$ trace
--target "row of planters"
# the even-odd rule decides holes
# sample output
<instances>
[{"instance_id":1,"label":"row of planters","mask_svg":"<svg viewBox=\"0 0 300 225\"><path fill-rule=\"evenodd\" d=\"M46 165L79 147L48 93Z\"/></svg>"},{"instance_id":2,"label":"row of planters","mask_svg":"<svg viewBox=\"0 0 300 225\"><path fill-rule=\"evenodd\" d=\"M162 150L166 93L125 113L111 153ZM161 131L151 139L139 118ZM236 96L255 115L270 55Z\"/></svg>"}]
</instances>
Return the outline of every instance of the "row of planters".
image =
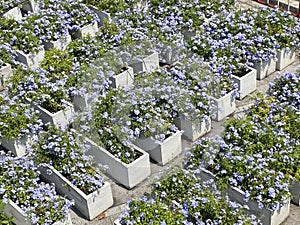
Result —
<instances>
[{"instance_id":1,"label":"row of planters","mask_svg":"<svg viewBox=\"0 0 300 225\"><path fill-rule=\"evenodd\" d=\"M299 100L295 97L299 95L299 74L286 73L276 79L274 84L269 88L269 96L265 97L260 97L244 116L239 118L234 118L228 121L225 126L225 130L221 138L209 139L205 139L195 144L186 162L186 167L192 170L204 179L215 179L220 187L227 192L231 199L249 206L249 212L254 214L262 220L263 224L280 224L285 220L289 213L289 208L290 200L295 204L299 205L299 131Z\"/></svg>"},{"instance_id":2,"label":"row of planters","mask_svg":"<svg viewBox=\"0 0 300 225\"><path fill-rule=\"evenodd\" d=\"M154 182L151 195L129 201L127 208L119 217L115 224L148 224L151 220L161 224L264 224L280 225L289 215L290 201L299 206L300 193L299 182L299 112L300 108L299 99L300 75L287 72L280 77L276 78L274 83L270 85L268 97L259 96L254 105L241 117L233 118L226 122L224 132L221 137L205 138L194 143L183 164L184 169L174 168ZM241 204L244 208L240 208Z\"/></svg>"}]
</instances>

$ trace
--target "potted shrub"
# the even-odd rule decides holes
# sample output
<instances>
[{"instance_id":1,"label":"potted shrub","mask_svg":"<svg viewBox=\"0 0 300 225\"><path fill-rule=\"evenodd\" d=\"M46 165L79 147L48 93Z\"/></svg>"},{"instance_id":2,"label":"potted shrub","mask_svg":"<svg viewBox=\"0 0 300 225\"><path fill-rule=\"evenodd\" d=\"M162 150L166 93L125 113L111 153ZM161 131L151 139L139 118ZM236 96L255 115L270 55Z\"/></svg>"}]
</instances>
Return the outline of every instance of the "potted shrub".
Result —
<instances>
[{"instance_id":1,"label":"potted shrub","mask_svg":"<svg viewBox=\"0 0 300 225\"><path fill-rule=\"evenodd\" d=\"M117 91L113 89L108 89L101 92L98 99L92 107L92 108L82 113L74 124L77 130L85 136L87 143L91 146L88 153L94 156L96 162L108 166L106 173L127 188L132 188L150 175L150 168L149 155L139 148L131 144L120 131L120 128L112 123L112 118L113 102L117 95Z\"/></svg>"},{"instance_id":2,"label":"potted shrub","mask_svg":"<svg viewBox=\"0 0 300 225\"><path fill-rule=\"evenodd\" d=\"M24 101L28 101L33 105L36 110L39 110L39 115L45 125L47 123L66 125L70 123L72 117L74 112L72 104L70 102L67 91L64 86L67 79L62 79L55 82L57 83L52 83L47 72L41 69L34 71L27 69L24 70L19 67L15 72L13 76L11 77L9 91L13 94L20 96Z\"/></svg>"},{"instance_id":3,"label":"potted shrub","mask_svg":"<svg viewBox=\"0 0 300 225\"><path fill-rule=\"evenodd\" d=\"M57 225L65 224L72 225L69 213L70 207L72 203L64 198L56 194L54 186L40 181L39 174L36 167L31 159L27 157L18 158L16 159L1 152L1 163L0 169L1 173L0 177L1 183L1 188L0 195L1 199L6 205L3 212L9 217L14 216L14 224L20 225L41 224L49 223ZM49 201L45 201L45 199L50 199Z\"/></svg>"},{"instance_id":4,"label":"potted shrub","mask_svg":"<svg viewBox=\"0 0 300 225\"><path fill-rule=\"evenodd\" d=\"M129 87L118 95L113 106L113 118L128 139L133 141L134 144L149 153L151 158L160 164L164 165L181 153L182 149L181 144L181 136L182 132L178 130L174 123L174 119L178 117L178 111L182 112L186 111L182 107L188 108L184 103L189 100L189 96L186 90L179 86L176 86L172 79L166 76L169 76L158 71L142 76L136 80L135 85L129 88Z\"/></svg>"},{"instance_id":5,"label":"potted shrub","mask_svg":"<svg viewBox=\"0 0 300 225\"><path fill-rule=\"evenodd\" d=\"M25 155L27 152L27 147L33 143L34 139L33 135L38 135L42 127L42 122L38 119L38 115L36 111L30 107L30 105L22 103L17 97L12 98L0 96L0 114L1 122L0 127L1 139L1 143L3 147L11 151L14 155L19 157Z\"/></svg>"},{"instance_id":6,"label":"potted shrub","mask_svg":"<svg viewBox=\"0 0 300 225\"><path fill-rule=\"evenodd\" d=\"M75 201L75 206L87 219L91 220L114 204L113 203L111 188L109 183L105 181L99 170L92 166L92 158L86 155L86 151L83 145L80 145L76 137L78 134L74 131L70 131L55 127L56 126L50 126L46 132L41 137L33 149L34 155L34 161L41 172L41 177L48 182L54 182L58 193L59 193Z\"/></svg>"}]
</instances>

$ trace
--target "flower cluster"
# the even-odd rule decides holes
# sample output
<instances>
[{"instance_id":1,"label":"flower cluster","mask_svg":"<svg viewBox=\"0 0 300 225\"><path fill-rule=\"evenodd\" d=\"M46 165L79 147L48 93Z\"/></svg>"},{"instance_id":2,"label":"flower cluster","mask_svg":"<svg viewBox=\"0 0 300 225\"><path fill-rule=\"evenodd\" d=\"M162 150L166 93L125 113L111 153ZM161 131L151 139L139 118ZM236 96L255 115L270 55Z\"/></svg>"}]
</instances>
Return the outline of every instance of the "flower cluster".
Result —
<instances>
[{"instance_id":1,"label":"flower cluster","mask_svg":"<svg viewBox=\"0 0 300 225\"><path fill-rule=\"evenodd\" d=\"M70 206L71 207L72 203L64 198L56 194L54 185L46 184L40 181L37 169L32 160L27 157L16 159L8 155L1 151L0 156L0 179L1 183L0 188L0 196L3 202L6 203L10 200L20 207L23 213L32 224L43 225L49 225L61 220L64 220L69 211Z\"/></svg>"}]
</instances>

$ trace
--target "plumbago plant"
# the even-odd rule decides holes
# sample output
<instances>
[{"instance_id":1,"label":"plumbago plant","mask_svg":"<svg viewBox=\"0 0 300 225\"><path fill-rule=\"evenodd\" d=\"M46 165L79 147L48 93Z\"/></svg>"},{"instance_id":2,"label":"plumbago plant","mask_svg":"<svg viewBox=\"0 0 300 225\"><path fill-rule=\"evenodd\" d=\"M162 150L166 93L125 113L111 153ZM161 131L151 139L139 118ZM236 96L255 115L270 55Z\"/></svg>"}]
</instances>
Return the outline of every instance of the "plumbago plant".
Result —
<instances>
[{"instance_id":1,"label":"plumbago plant","mask_svg":"<svg viewBox=\"0 0 300 225\"><path fill-rule=\"evenodd\" d=\"M129 201L128 208L119 216L120 224L131 224L135 223L142 224L149 224L150 221L156 221L160 224L228 224L232 225L237 223L247 225L260 224L253 215L249 216L245 214L244 209L240 204L229 201L228 197L223 197L212 180L203 182L192 171L184 170L178 168L170 172L168 172L161 178L156 181L153 188L153 198L148 199L145 197L140 199Z\"/></svg>"},{"instance_id":2,"label":"plumbago plant","mask_svg":"<svg viewBox=\"0 0 300 225\"><path fill-rule=\"evenodd\" d=\"M271 154L266 157L265 158L264 153L249 153L241 147L225 143L223 139L218 138L214 140L210 139L204 139L195 143L187 157L187 160L185 164L186 168L194 170L196 173L200 173L199 169L205 167L214 174L219 187L221 190L225 189L230 185L244 191L244 201L255 200L260 208L264 207L271 210L275 210L279 207L285 204L290 196L289 189L289 177L284 174L281 170L273 169L274 161L277 161Z\"/></svg>"},{"instance_id":3,"label":"plumbago plant","mask_svg":"<svg viewBox=\"0 0 300 225\"><path fill-rule=\"evenodd\" d=\"M37 112L28 104L23 103L18 97L14 97L0 96L0 137L4 137L10 139L19 139L27 135L35 134L39 134L42 128L42 124L41 120L39 120Z\"/></svg>"},{"instance_id":4,"label":"plumbago plant","mask_svg":"<svg viewBox=\"0 0 300 225\"><path fill-rule=\"evenodd\" d=\"M66 79L57 80L54 84L49 78L48 72L40 68L38 70L34 71L27 68L24 69L19 66L11 77L8 82L8 89L11 94L18 96L25 101L29 100L53 113L64 109L69 105L66 103L70 101L67 91L65 88Z\"/></svg>"},{"instance_id":5,"label":"plumbago plant","mask_svg":"<svg viewBox=\"0 0 300 225\"><path fill-rule=\"evenodd\" d=\"M0 197L4 203L8 203L9 199L19 206L30 223L40 225L51 225L58 221L64 220L68 216L70 207L72 206L72 203L66 199L56 194L55 189L53 185L43 183L39 178L39 174L36 167L31 159L27 157L23 157L17 159L8 155L1 151L0 156Z\"/></svg>"},{"instance_id":6,"label":"plumbago plant","mask_svg":"<svg viewBox=\"0 0 300 225\"><path fill-rule=\"evenodd\" d=\"M68 31L70 28L70 23L68 19L68 18L64 12L51 7L48 8L39 10L38 13L31 14L25 17L26 24L31 31L36 36L44 43L51 41L55 41L68 35Z\"/></svg>"},{"instance_id":7,"label":"plumbago plant","mask_svg":"<svg viewBox=\"0 0 300 225\"><path fill-rule=\"evenodd\" d=\"M80 141L76 137L78 134L75 133L75 131L65 130L62 128L54 126L50 126L45 133L43 133L38 142L33 146L33 150L34 154L33 161L38 165L46 166L48 165L52 166L65 177L74 185L84 192L87 195L95 191L100 189L104 183L104 179L101 175L100 171L92 166L92 157L85 155L86 147L78 142Z\"/></svg>"},{"instance_id":8,"label":"plumbago plant","mask_svg":"<svg viewBox=\"0 0 300 225\"><path fill-rule=\"evenodd\" d=\"M0 19L5 21L1 24L2 32L6 33L0 38L1 42L4 43L8 44L14 49L23 51L26 54L33 53L37 53L38 51L43 49L42 42L32 31L32 25L30 21L24 20L17 21L10 19L6 20L2 18Z\"/></svg>"},{"instance_id":9,"label":"plumbago plant","mask_svg":"<svg viewBox=\"0 0 300 225\"><path fill-rule=\"evenodd\" d=\"M107 88L98 93L98 99L94 103L91 109L82 113L78 117L75 121L74 126L82 133L84 137L87 137L94 141L94 142L108 151L117 158L123 162L127 164L131 163L140 156L140 153L136 151L131 145L131 144L122 133L119 128L112 119L112 111L114 103L116 97L119 93L119 89Z\"/></svg>"},{"instance_id":10,"label":"plumbago plant","mask_svg":"<svg viewBox=\"0 0 300 225\"><path fill-rule=\"evenodd\" d=\"M272 36L274 36L279 45L279 48L282 49L287 47L297 49L295 48L300 48L299 41L299 37L296 35L300 32L299 28L300 28L299 24L300 22L296 17L292 16L290 12L286 11L282 11L277 8L266 7L262 7L262 8L253 14L255 26L262 29L266 29L268 33Z\"/></svg>"}]
</instances>

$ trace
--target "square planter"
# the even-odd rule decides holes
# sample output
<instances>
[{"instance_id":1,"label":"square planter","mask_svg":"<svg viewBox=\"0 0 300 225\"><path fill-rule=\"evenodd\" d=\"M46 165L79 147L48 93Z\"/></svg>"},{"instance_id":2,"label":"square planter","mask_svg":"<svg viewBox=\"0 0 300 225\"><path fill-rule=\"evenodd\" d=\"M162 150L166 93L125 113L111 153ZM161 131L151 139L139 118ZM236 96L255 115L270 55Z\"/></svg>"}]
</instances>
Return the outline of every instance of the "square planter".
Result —
<instances>
[{"instance_id":1,"label":"square planter","mask_svg":"<svg viewBox=\"0 0 300 225\"><path fill-rule=\"evenodd\" d=\"M213 97L209 97L211 98L211 103L215 111L214 113L213 111L212 119L215 121L220 121L222 120L231 114L235 111L236 107L234 92L232 91L220 98L217 99Z\"/></svg>"},{"instance_id":2,"label":"square planter","mask_svg":"<svg viewBox=\"0 0 300 225\"><path fill-rule=\"evenodd\" d=\"M75 186L59 172L51 166L45 166L37 168L41 173L41 178L47 182L54 183L57 191L60 194L67 197L69 199L75 201L75 208L79 210L83 215L86 219L91 220L106 210L113 205L113 198L110 184L109 182L105 182L101 189L87 195ZM50 169L52 173L49 176L49 172L46 171Z\"/></svg>"},{"instance_id":3,"label":"square planter","mask_svg":"<svg viewBox=\"0 0 300 225\"><path fill-rule=\"evenodd\" d=\"M34 105L35 109L39 110L39 115L44 124L48 123L65 126L69 124L72 117L74 113L74 108L72 104L68 103L68 106L63 110L57 111L59 112L52 113L42 107L38 105Z\"/></svg>"},{"instance_id":4,"label":"square planter","mask_svg":"<svg viewBox=\"0 0 300 225\"><path fill-rule=\"evenodd\" d=\"M7 18L11 18L16 20L20 20L22 19L22 15L20 7L15 7L13 8L12 8L6 12L1 15L2 16L6 17Z\"/></svg>"},{"instance_id":5,"label":"square planter","mask_svg":"<svg viewBox=\"0 0 300 225\"><path fill-rule=\"evenodd\" d=\"M134 73L151 72L155 71L159 66L159 57L157 52L155 51L151 51L148 56L143 57L145 58L140 59L136 59L128 63L133 69L134 71Z\"/></svg>"},{"instance_id":6,"label":"square planter","mask_svg":"<svg viewBox=\"0 0 300 225\"><path fill-rule=\"evenodd\" d=\"M110 79L112 82L112 86L115 88L122 86L132 85L134 81L134 74L133 69L132 67L128 67L128 69L127 69L121 73L110 78Z\"/></svg>"},{"instance_id":7,"label":"square planter","mask_svg":"<svg viewBox=\"0 0 300 225\"><path fill-rule=\"evenodd\" d=\"M93 37L95 36L98 30L98 25L96 21L93 21L93 22L80 28L79 30L74 32L72 36L72 37L76 39L77 38L83 38L89 35Z\"/></svg>"},{"instance_id":8,"label":"square planter","mask_svg":"<svg viewBox=\"0 0 300 225\"><path fill-rule=\"evenodd\" d=\"M36 0L29 0L25 1L22 5L21 9L23 10L21 11L27 12L25 13L32 12L37 13L39 9L39 8L38 4Z\"/></svg>"},{"instance_id":9,"label":"square planter","mask_svg":"<svg viewBox=\"0 0 300 225\"><path fill-rule=\"evenodd\" d=\"M22 63L23 63L29 67L35 69L39 67L40 63L44 60L44 56L45 52L44 50L41 50L36 53L25 54L23 51L17 50L16 49L17 57L16 55L16 60Z\"/></svg>"},{"instance_id":10,"label":"square planter","mask_svg":"<svg viewBox=\"0 0 300 225\"><path fill-rule=\"evenodd\" d=\"M183 134L184 137L191 141L194 141L208 133L211 129L211 118L207 117L207 118L198 119L194 120L188 119L183 116L178 118L177 118L174 123L180 130L184 131Z\"/></svg>"},{"instance_id":11,"label":"square planter","mask_svg":"<svg viewBox=\"0 0 300 225\"><path fill-rule=\"evenodd\" d=\"M271 59L267 61L257 62L254 63L254 67L257 71L257 79L260 80L264 79L265 78L269 75L276 71L276 64L275 59Z\"/></svg>"},{"instance_id":12,"label":"square planter","mask_svg":"<svg viewBox=\"0 0 300 225\"><path fill-rule=\"evenodd\" d=\"M99 10L97 7L93 6L89 6L89 7L98 17L100 21L98 24L100 25L98 26L103 26L105 20L107 20L111 22L111 18L110 14L104 11Z\"/></svg>"},{"instance_id":13,"label":"square planter","mask_svg":"<svg viewBox=\"0 0 300 225\"><path fill-rule=\"evenodd\" d=\"M149 153L151 159L152 159L157 162L161 165L165 165L166 164L177 156L182 152L182 146L181 137L182 133L181 131L177 131L162 142L158 141L155 141L152 137L148 138L141 138L141 137L135 140L134 143L136 145L148 153Z\"/></svg>"},{"instance_id":14,"label":"square planter","mask_svg":"<svg viewBox=\"0 0 300 225\"><path fill-rule=\"evenodd\" d=\"M12 201L10 199L6 205L5 204L4 212L8 217L12 217L14 218L13 223L16 225L35 225L27 221L27 219L23 214L22 209L16 204ZM55 222L53 225L72 225L71 217L69 213L64 220Z\"/></svg>"},{"instance_id":15,"label":"square planter","mask_svg":"<svg viewBox=\"0 0 300 225\"><path fill-rule=\"evenodd\" d=\"M230 186L226 191L230 199L230 200L235 201L241 204L242 205L246 205L250 208L246 212L250 214L254 214L256 217L260 219L263 225L279 225L288 217L290 209L290 201L287 201L283 206L279 208L274 211L264 208L260 209L257 202L253 200L250 200L247 202L244 201L245 192L235 187ZM201 168L200 167L199 175L203 181L206 181L211 179L215 179L215 176L209 171L205 169Z\"/></svg>"},{"instance_id":16,"label":"square planter","mask_svg":"<svg viewBox=\"0 0 300 225\"><path fill-rule=\"evenodd\" d=\"M289 188L291 195L292 195L291 200L292 203L298 206L300 206L300 183L299 181L297 182L291 182L291 184Z\"/></svg>"},{"instance_id":17,"label":"square planter","mask_svg":"<svg viewBox=\"0 0 300 225\"><path fill-rule=\"evenodd\" d=\"M232 76L233 82L237 84L239 92L240 93L238 99L242 99L247 96L251 93L255 91L257 86L256 87L257 83L256 79L257 77L257 73L256 69L248 67L247 67L250 71L246 74L241 77L233 75Z\"/></svg>"},{"instance_id":18,"label":"square planter","mask_svg":"<svg viewBox=\"0 0 300 225\"><path fill-rule=\"evenodd\" d=\"M0 91L4 90L6 81L7 81L12 74L12 70L10 64L6 64L0 68Z\"/></svg>"},{"instance_id":19,"label":"square planter","mask_svg":"<svg viewBox=\"0 0 300 225\"><path fill-rule=\"evenodd\" d=\"M90 151L89 149L88 154L93 156L96 163L98 164L107 165L109 169L105 172L118 183L130 189L134 187L148 177L151 173L149 155L147 153L135 146L132 147L140 153L140 157L131 163L127 164L118 159L114 156L108 151L101 147L89 139L86 140L91 146Z\"/></svg>"},{"instance_id":20,"label":"square planter","mask_svg":"<svg viewBox=\"0 0 300 225\"><path fill-rule=\"evenodd\" d=\"M283 69L294 62L295 60L296 54L294 49L287 49L286 48L279 50L277 53L277 59L276 66L276 70L281 70Z\"/></svg>"},{"instance_id":21,"label":"square planter","mask_svg":"<svg viewBox=\"0 0 300 225\"><path fill-rule=\"evenodd\" d=\"M84 93L86 94L78 94L73 97L73 103L75 111L78 111L91 108L91 107L96 96L93 96L95 95L88 93Z\"/></svg>"},{"instance_id":22,"label":"square planter","mask_svg":"<svg viewBox=\"0 0 300 225\"><path fill-rule=\"evenodd\" d=\"M5 137L2 137L1 140L1 145L6 149L12 152L15 156L19 157L23 156L27 153L26 150L26 146L28 146L33 140L33 136L31 135L27 135L29 136L24 136L18 140L14 139L9 139Z\"/></svg>"},{"instance_id":23,"label":"square planter","mask_svg":"<svg viewBox=\"0 0 300 225\"><path fill-rule=\"evenodd\" d=\"M59 49L60 50L65 50L67 46L72 40L71 41L71 37L68 33L66 36L62 36L57 40L55 41L45 42L44 45L45 50L49 50L55 48Z\"/></svg>"}]
</instances>

